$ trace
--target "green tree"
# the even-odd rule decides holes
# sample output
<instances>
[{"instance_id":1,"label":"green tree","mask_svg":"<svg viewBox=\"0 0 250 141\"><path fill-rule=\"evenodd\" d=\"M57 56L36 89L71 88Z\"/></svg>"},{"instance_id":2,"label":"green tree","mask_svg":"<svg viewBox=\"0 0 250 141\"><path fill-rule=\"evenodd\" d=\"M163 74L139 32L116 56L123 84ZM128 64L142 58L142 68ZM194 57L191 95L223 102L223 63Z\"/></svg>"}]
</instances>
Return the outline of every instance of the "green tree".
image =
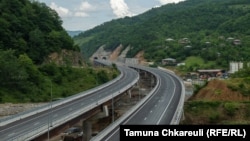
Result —
<instances>
[{"instance_id":1,"label":"green tree","mask_svg":"<svg viewBox=\"0 0 250 141\"><path fill-rule=\"evenodd\" d=\"M23 55L20 55L18 59L20 63L20 64L25 70L28 75L28 79L27 80L34 83L34 84L39 85L42 81L42 75L40 71L39 71L37 67L29 57L29 56L25 54L21 54Z\"/></svg>"},{"instance_id":2,"label":"green tree","mask_svg":"<svg viewBox=\"0 0 250 141\"><path fill-rule=\"evenodd\" d=\"M101 71L97 73L97 78L98 84L101 84L107 82L109 79L107 73L103 70L101 70Z\"/></svg>"},{"instance_id":3,"label":"green tree","mask_svg":"<svg viewBox=\"0 0 250 141\"><path fill-rule=\"evenodd\" d=\"M3 87L10 88L14 87L18 87L22 84L20 83L23 82L27 80L28 76L27 72L26 71L23 66L22 66L18 60L18 58L14 55L14 51L13 50L9 50L5 51L0 50L0 81L1 81L0 85Z\"/></svg>"}]
</instances>

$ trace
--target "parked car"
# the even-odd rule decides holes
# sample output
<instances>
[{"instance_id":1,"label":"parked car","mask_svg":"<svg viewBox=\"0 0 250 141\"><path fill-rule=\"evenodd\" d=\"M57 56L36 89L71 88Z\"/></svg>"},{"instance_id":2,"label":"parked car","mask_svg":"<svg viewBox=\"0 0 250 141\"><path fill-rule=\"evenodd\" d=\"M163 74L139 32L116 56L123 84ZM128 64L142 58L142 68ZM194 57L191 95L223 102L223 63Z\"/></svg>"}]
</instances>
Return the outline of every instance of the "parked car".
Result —
<instances>
[{"instance_id":1,"label":"parked car","mask_svg":"<svg viewBox=\"0 0 250 141\"><path fill-rule=\"evenodd\" d=\"M72 137L72 135L77 137L82 136L83 136L83 129L80 127L77 126L69 128L62 133L62 136L66 136L71 135Z\"/></svg>"}]
</instances>

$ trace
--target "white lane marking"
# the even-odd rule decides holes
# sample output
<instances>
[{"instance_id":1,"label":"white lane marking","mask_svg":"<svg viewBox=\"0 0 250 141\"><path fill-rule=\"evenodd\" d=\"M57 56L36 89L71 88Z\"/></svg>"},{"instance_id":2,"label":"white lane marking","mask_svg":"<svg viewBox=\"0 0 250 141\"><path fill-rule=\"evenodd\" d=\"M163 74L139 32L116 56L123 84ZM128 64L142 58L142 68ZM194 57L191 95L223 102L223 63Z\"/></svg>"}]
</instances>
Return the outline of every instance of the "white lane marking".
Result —
<instances>
[{"instance_id":1,"label":"white lane marking","mask_svg":"<svg viewBox=\"0 0 250 141\"><path fill-rule=\"evenodd\" d=\"M41 123L39 122L37 122L33 125L35 126Z\"/></svg>"},{"instance_id":2,"label":"white lane marking","mask_svg":"<svg viewBox=\"0 0 250 141\"><path fill-rule=\"evenodd\" d=\"M17 133L12 133L8 135L8 137L11 136L15 135Z\"/></svg>"},{"instance_id":3,"label":"white lane marking","mask_svg":"<svg viewBox=\"0 0 250 141\"><path fill-rule=\"evenodd\" d=\"M161 116L157 123L157 126L159 124L162 119L170 104L174 96L176 89L176 85L177 84L173 83L174 85L174 90L172 95L170 99L170 102L169 102L164 110L164 111ZM173 78L171 76L172 83L173 81L174 82Z\"/></svg>"}]
</instances>

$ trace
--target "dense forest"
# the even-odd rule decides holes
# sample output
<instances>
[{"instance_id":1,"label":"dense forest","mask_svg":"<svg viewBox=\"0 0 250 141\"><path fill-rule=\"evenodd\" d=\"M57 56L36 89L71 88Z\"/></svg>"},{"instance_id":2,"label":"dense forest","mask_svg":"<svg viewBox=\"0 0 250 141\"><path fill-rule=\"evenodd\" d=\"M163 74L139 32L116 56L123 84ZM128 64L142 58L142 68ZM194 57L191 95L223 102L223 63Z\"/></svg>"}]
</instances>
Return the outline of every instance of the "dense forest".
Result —
<instances>
[{"instance_id":1,"label":"dense forest","mask_svg":"<svg viewBox=\"0 0 250 141\"><path fill-rule=\"evenodd\" d=\"M190 56L196 56L202 58L206 64L211 64L203 67L210 68L218 67L223 68L228 68L229 61L250 61L250 39L250 0L188 0L176 4L168 4L158 8L154 8L140 15L118 19L107 22L74 37L75 43L79 45L83 53L88 56L91 56L100 46L105 45L105 50L114 50L117 46L121 44L126 47L130 46L131 48L126 57L133 57L140 51L144 51L144 57L150 61L159 62L165 58L175 58L178 62L182 62Z\"/></svg>"},{"instance_id":2,"label":"dense forest","mask_svg":"<svg viewBox=\"0 0 250 141\"><path fill-rule=\"evenodd\" d=\"M33 60L35 64L41 64L45 58L52 52L60 51L62 49L79 50L79 48L73 45L73 41L67 33L62 27L62 22L58 14L43 3L40 3L36 1L31 2L28 0L10 0L12 1L5 0L1 0L0 7L1 11L0 15L0 26L1 24L0 33L1 38L0 43L0 49L4 50L11 49L15 50L16 55L22 54L26 54Z\"/></svg>"},{"instance_id":3,"label":"dense forest","mask_svg":"<svg viewBox=\"0 0 250 141\"><path fill-rule=\"evenodd\" d=\"M5 102L43 102L51 100L51 93L53 94L53 98L65 97L90 88L102 83L106 82L111 78L108 75L106 70L100 70L96 71L91 68L74 68L72 64L67 59L69 58L63 58L68 62L63 65L59 65L53 61L48 61L48 56L53 53L57 52L58 53L64 50L81 53L79 47L75 45L73 39L68 34L62 26L62 21L56 12L44 4L36 1L24 0L1 0L0 3L0 50L0 103Z\"/></svg>"}]
</instances>

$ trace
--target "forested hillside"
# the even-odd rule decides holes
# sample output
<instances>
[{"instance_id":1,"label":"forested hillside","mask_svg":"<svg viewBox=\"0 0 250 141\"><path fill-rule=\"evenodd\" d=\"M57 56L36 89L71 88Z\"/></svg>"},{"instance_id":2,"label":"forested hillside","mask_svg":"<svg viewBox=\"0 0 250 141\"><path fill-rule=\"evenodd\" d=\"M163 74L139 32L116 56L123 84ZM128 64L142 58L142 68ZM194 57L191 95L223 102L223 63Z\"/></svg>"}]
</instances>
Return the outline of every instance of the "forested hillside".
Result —
<instances>
[{"instance_id":1,"label":"forested hillside","mask_svg":"<svg viewBox=\"0 0 250 141\"><path fill-rule=\"evenodd\" d=\"M1 0L0 5L1 12L0 13L0 26L1 24L0 33L1 38L0 41L0 49L5 50L12 49L16 51L15 53L16 55L25 53L37 64L42 63L45 57L47 57L50 53L58 51L62 49L79 50L79 48L73 45L73 41L67 33L62 27L62 22L58 14L43 3L40 3L36 1L22 0Z\"/></svg>"},{"instance_id":2,"label":"forested hillside","mask_svg":"<svg viewBox=\"0 0 250 141\"><path fill-rule=\"evenodd\" d=\"M180 63L190 56L200 56L206 63L213 61L212 65L208 66L210 68L217 66L224 68L228 67L230 61L250 61L250 39L250 0L188 0L176 4L168 4L158 8L154 8L140 15L132 17L127 17L110 21L82 33L74 38L75 42L79 45L82 51L86 55L91 56L100 46L105 45L105 50L114 50L120 43L124 46L132 46L126 57L133 57L140 51L145 51L144 57L149 60L159 62L165 58L175 58Z\"/></svg>"},{"instance_id":3,"label":"forested hillside","mask_svg":"<svg viewBox=\"0 0 250 141\"><path fill-rule=\"evenodd\" d=\"M52 98L65 97L90 88L107 81L111 79L106 70L100 70L96 71L89 68L74 68L72 62L74 61L82 65L81 59L77 60L75 54L80 54L80 50L78 46L74 45L74 41L62 27L62 21L56 12L44 4L33 0L1 0L0 3L0 79L0 103L5 102L42 102L50 100ZM63 52L63 57L57 56ZM61 60L53 60L53 58L58 58ZM74 54L72 55L67 58L68 54ZM60 64L55 61L64 62ZM98 79L95 77L100 76Z\"/></svg>"}]
</instances>

